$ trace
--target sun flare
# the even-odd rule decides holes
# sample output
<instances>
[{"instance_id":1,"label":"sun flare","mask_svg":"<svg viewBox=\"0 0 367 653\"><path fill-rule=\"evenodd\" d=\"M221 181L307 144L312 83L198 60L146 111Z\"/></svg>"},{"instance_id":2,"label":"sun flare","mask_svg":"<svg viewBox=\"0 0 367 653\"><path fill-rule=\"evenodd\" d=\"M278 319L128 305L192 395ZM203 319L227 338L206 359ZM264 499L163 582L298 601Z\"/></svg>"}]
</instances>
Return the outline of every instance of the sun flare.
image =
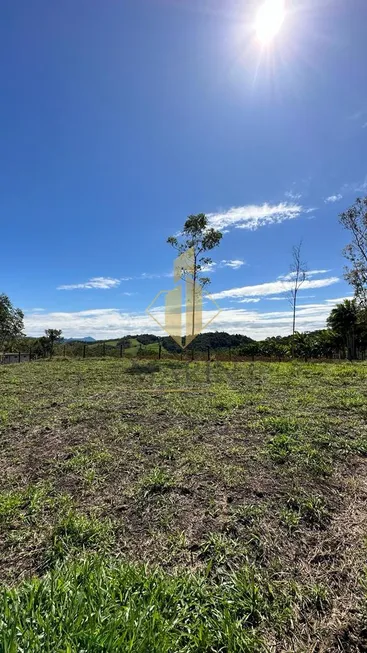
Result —
<instances>
[{"instance_id":1,"label":"sun flare","mask_svg":"<svg viewBox=\"0 0 367 653\"><path fill-rule=\"evenodd\" d=\"M264 44L269 44L279 31L283 23L285 16L285 0L265 0L258 10L255 22L255 29L258 40Z\"/></svg>"}]
</instances>

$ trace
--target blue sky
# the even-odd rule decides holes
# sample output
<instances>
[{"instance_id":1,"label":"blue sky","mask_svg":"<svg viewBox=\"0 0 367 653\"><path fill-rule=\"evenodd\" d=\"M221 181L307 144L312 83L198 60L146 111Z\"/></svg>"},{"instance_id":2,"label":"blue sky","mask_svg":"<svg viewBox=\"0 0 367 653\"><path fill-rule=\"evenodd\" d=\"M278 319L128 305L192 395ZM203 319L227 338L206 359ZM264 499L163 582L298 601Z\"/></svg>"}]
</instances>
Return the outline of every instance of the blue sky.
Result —
<instances>
[{"instance_id":1,"label":"blue sky","mask_svg":"<svg viewBox=\"0 0 367 653\"><path fill-rule=\"evenodd\" d=\"M59 327L69 336L117 337L125 333L156 332L156 327L144 311L160 288L170 288L173 252L165 242L168 235L178 231L189 213L206 212L212 224L226 230L220 248L213 252L214 267L210 289L223 310L211 327L258 337L289 333L291 321L281 276L288 272L292 246L303 238L303 255L312 273L300 296L299 330L322 327L334 301L352 294L342 278L344 261L341 252L349 237L338 224L337 215L367 190L367 42L365 36L367 5L364 0L288 0L287 18L273 42L265 47L257 41L252 24L260 2L249 0L85 0L16 0L0 0L1 132L0 204L1 228L0 289L26 312L26 333L39 336L46 327Z\"/></svg>"}]
</instances>

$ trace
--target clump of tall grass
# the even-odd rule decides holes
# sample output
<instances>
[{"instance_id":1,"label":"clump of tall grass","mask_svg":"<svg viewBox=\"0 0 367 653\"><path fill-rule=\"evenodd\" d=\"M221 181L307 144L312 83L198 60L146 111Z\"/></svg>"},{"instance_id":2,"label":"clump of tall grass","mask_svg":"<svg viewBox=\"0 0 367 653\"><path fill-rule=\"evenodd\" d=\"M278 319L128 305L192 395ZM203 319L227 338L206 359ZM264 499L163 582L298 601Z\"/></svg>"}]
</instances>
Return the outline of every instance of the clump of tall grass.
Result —
<instances>
[{"instance_id":1,"label":"clump of tall grass","mask_svg":"<svg viewBox=\"0 0 367 653\"><path fill-rule=\"evenodd\" d=\"M42 578L36 578L24 582L14 589L0 588L0 650L7 653L22 651L63 653L67 651L110 652L125 651L160 653L194 653L214 651L225 651L233 653L260 652L266 649L262 636L266 623L272 631L287 629L292 622L294 601L297 595L287 583L273 583L263 578L250 566L244 567L240 572L224 574L219 583L205 574L186 572L171 576L161 570L114 562L95 553L81 559L61 562Z\"/></svg>"}]
</instances>

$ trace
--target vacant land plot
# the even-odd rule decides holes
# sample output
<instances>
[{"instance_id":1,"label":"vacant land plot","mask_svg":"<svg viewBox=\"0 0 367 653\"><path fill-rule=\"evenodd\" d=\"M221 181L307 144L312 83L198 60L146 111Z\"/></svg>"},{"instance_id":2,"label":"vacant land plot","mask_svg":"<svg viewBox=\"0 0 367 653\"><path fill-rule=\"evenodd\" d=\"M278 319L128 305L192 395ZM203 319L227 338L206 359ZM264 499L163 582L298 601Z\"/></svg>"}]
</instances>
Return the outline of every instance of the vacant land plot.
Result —
<instances>
[{"instance_id":1,"label":"vacant land plot","mask_svg":"<svg viewBox=\"0 0 367 653\"><path fill-rule=\"evenodd\" d=\"M364 566L367 548L367 366L363 364L218 364L166 362L154 363L97 360L44 362L0 368L0 576L4 584L0 592L0 652L43 651L57 652L122 651L168 653L284 651L367 651L367 586Z\"/></svg>"}]
</instances>

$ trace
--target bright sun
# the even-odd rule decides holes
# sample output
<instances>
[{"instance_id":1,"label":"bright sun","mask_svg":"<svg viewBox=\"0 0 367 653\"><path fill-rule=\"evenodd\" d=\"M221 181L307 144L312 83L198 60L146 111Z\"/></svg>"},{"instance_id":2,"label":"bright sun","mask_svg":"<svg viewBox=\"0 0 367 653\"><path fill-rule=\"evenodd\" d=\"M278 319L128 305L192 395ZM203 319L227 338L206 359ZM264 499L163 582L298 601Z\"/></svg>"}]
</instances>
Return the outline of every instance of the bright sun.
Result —
<instances>
[{"instance_id":1,"label":"bright sun","mask_svg":"<svg viewBox=\"0 0 367 653\"><path fill-rule=\"evenodd\" d=\"M285 0L265 0L258 10L255 22L255 29L258 39L264 44L269 43L279 31L285 18Z\"/></svg>"}]
</instances>

